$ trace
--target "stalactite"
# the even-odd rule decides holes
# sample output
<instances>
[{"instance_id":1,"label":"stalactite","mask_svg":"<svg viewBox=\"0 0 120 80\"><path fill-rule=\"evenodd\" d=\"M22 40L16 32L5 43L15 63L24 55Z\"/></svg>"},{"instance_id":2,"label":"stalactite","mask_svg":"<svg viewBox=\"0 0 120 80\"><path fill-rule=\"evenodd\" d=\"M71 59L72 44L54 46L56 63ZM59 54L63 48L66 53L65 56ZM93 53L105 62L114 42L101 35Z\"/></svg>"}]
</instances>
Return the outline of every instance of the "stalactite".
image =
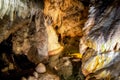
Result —
<instances>
[{"instance_id":1,"label":"stalactite","mask_svg":"<svg viewBox=\"0 0 120 80\"><path fill-rule=\"evenodd\" d=\"M0 17L2 20L5 15L6 15L10 16L10 20L13 21L16 14L20 17L25 18L27 16L28 16L29 9L27 5L27 0L23 0L25 1L23 3L22 0L0 0Z\"/></svg>"}]
</instances>

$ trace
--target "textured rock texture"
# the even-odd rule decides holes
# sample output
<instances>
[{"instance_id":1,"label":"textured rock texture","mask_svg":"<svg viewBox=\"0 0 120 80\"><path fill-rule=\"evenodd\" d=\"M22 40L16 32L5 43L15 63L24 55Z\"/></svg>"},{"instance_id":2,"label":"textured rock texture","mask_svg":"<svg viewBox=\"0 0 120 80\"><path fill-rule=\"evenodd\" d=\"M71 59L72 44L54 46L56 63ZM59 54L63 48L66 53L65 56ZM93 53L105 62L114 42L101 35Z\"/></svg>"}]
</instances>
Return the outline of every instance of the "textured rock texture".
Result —
<instances>
[{"instance_id":1,"label":"textured rock texture","mask_svg":"<svg viewBox=\"0 0 120 80\"><path fill-rule=\"evenodd\" d=\"M89 77L88 79L91 77L96 77L96 79L106 79L104 80L112 79L119 80L120 71L117 69L120 68L120 67L118 63L120 62L119 58L120 54L119 49L120 51L120 39L119 35L120 31L120 14L119 16L120 9L120 5L119 7L120 1L118 0L113 0L115 1L109 0L104 0L100 1L96 0L95 2L94 0L90 2L89 14L88 18L89 17L86 23L84 29L83 27L84 35L80 41L80 53L83 54L82 65L82 70L84 74L85 75Z\"/></svg>"},{"instance_id":2,"label":"textured rock texture","mask_svg":"<svg viewBox=\"0 0 120 80\"><path fill-rule=\"evenodd\" d=\"M0 63L3 65L0 65L0 73L2 73L2 77L0 74L0 79L3 78L8 80L10 78L13 80L14 76L17 78L26 75L22 79L34 80L32 79L47 80L58 80L62 79L69 80L91 80L95 79L102 80L100 79L109 80L120 80L120 58L119 60L120 54L120 14L119 16L120 10L120 5L119 7L120 1L118 0L0 0ZM35 65L38 65L38 63L42 63L46 65L45 66L46 70L44 74L38 73L37 72L31 75L35 69ZM81 74L84 73L85 77ZM78 55L79 51L81 53ZM82 56L82 60L80 59Z\"/></svg>"},{"instance_id":3,"label":"textured rock texture","mask_svg":"<svg viewBox=\"0 0 120 80\"><path fill-rule=\"evenodd\" d=\"M81 36L82 34L82 30L81 30L84 25L85 22L87 18L87 12L88 14L87 9L88 11L87 7L84 6L80 1L76 0L45 0L45 3L44 12L46 16L50 16L52 18L53 22L52 24L55 29L56 27L57 32L61 35L62 39L64 36L76 37L74 36Z\"/></svg>"}]
</instances>

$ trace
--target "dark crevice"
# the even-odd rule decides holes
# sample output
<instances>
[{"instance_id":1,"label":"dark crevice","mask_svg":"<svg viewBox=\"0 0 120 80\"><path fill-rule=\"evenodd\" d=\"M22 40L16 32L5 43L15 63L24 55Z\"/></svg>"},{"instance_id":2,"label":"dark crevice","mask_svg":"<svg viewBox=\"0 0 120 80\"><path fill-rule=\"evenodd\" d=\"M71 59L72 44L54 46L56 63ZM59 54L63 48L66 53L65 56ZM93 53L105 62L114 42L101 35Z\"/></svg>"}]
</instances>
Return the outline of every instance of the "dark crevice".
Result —
<instances>
[{"instance_id":1,"label":"dark crevice","mask_svg":"<svg viewBox=\"0 0 120 80\"><path fill-rule=\"evenodd\" d=\"M0 74L0 80L20 80L21 77L26 76L26 77L32 74L34 70L35 66L35 64L29 61L25 55L17 55L13 53L12 48L12 44L11 39L12 41L12 35L11 35L7 38L9 39L4 40L0 45L0 71L1 69ZM10 64L13 64L14 68L13 69L9 69ZM5 70L5 68L8 68L8 70Z\"/></svg>"}]
</instances>

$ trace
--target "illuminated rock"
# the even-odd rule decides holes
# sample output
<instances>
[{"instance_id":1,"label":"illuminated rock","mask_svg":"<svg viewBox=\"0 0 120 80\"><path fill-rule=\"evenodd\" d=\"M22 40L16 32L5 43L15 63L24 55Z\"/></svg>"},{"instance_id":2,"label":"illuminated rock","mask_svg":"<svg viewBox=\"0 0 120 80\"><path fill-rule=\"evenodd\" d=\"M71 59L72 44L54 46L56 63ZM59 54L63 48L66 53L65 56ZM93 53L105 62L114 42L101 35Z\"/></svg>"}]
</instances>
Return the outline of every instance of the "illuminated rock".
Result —
<instances>
[{"instance_id":1,"label":"illuminated rock","mask_svg":"<svg viewBox=\"0 0 120 80\"><path fill-rule=\"evenodd\" d=\"M120 71L117 69L120 68L120 65L118 64L120 61L119 56L120 58L120 40L120 36L118 36L120 33L120 17L119 15L120 9L119 5L120 1L118 0L113 1L111 0L108 0L104 1L96 1L90 2L91 4L89 11L89 17L86 23L84 29L83 27L84 34L80 41L80 53L84 54L83 55L82 62L82 70L84 75L88 77L85 79L89 80L89 79L94 77L97 79L104 79L106 80L111 79L115 78L114 79L118 80L119 78Z\"/></svg>"}]
</instances>

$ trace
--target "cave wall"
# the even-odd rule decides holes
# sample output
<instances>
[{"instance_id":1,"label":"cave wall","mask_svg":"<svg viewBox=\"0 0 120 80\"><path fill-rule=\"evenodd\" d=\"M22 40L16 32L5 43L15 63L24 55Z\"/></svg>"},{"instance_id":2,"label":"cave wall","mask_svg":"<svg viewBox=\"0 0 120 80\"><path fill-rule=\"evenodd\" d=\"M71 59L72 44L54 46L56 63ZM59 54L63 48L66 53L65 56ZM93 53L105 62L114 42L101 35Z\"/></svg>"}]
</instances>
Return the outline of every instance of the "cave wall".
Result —
<instances>
[{"instance_id":1,"label":"cave wall","mask_svg":"<svg viewBox=\"0 0 120 80\"><path fill-rule=\"evenodd\" d=\"M0 13L0 44L10 36L12 36L11 40L12 44L12 50L14 54L23 54L27 56L29 60L33 62L34 63L38 63L44 60L44 59L47 60L49 55L50 56L61 52L66 45L70 51L69 47L63 42L68 41L68 42L65 43L73 43L69 41L75 39L80 39L80 43L78 45L78 40L77 43L77 48L78 46L79 45L79 50L81 55L83 55L82 60L82 71L83 73L86 77L86 79L94 78L99 79L114 79L118 80L118 77L120 73L119 70L120 67L119 62L120 62L119 55L120 44L119 41L120 40L119 33L120 26L119 22L120 16L119 17L120 6L119 8L120 1L118 0L100 0L102 1L96 0L44 0L38 1L40 0L34 0L36 1L30 0L14 0L17 1L21 4L15 5L18 3L17 2L13 2L13 3L9 1L7 2L4 0L0 1L4 3L0 7L1 12ZM66 38L71 38L69 39L71 40L66 40ZM7 5L7 7L4 6Z\"/></svg>"},{"instance_id":2,"label":"cave wall","mask_svg":"<svg viewBox=\"0 0 120 80\"><path fill-rule=\"evenodd\" d=\"M120 36L119 38L120 28L120 20L119 12L120 7L119 5L120 1L118 0L105 0L101 1L95 0L94 2L94 0L90 2L90 4L89 13L87 23L86 21L85 26L83 29L84 35L80 40L80 53L83 54L84 54L82 60L82 70L84 74L84 75L88 76L87 79L91 79L95 77L98 79L106 79L104 80L113 79L117 80L119 79L118 77L120 74L119 70L118 70L120 67L118 63L120 62L119 57L120 56L119 51L120 50L119 46Z\"/></svg>"}]
</instances>

